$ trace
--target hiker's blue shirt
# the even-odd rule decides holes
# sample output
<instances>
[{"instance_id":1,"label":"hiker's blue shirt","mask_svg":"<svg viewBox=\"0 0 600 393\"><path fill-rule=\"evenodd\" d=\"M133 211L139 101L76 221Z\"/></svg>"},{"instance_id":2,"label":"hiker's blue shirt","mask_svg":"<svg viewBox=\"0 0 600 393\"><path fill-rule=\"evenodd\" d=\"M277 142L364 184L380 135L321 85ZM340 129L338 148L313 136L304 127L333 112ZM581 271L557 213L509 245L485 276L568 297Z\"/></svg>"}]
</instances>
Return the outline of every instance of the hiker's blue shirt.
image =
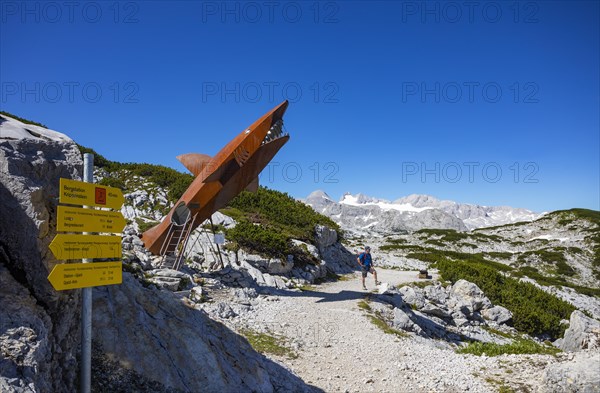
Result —
<instances>
[{"instance_id":1,"label":"hiker's blue shirt","mask_svg":"<svg viewBox=\"0 0 600 393\"><path fill-rule=\"evenodd\" d=\"M372 262L371 254L363 253L362 252L359 256L360 261L362 262L364 266L368 268L371 266Z\"/></svg>"}]
</instances>

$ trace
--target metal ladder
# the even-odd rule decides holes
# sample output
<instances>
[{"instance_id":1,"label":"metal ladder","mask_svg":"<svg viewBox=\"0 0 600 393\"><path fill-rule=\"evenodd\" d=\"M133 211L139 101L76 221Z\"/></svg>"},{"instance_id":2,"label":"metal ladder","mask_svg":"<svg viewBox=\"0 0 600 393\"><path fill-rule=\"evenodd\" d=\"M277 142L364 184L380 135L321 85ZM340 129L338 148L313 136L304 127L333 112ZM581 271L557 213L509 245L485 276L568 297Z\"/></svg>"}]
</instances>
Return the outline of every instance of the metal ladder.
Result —
<instances>
[{"instance_id":1,"label":"metal ladder","mask_svg":"<svg viewBox=\"0 0 600 393\"><path fill-rule=\"evenodd\" d=\"M180 269L183 261L188 241L197 215L194 215L190 221L189 216L182 226L172 222L170 223L169 229L160 250L160 253L163 257L160 264L160 268L168 268L176 270Z\"/></svg>"}]
</instances>

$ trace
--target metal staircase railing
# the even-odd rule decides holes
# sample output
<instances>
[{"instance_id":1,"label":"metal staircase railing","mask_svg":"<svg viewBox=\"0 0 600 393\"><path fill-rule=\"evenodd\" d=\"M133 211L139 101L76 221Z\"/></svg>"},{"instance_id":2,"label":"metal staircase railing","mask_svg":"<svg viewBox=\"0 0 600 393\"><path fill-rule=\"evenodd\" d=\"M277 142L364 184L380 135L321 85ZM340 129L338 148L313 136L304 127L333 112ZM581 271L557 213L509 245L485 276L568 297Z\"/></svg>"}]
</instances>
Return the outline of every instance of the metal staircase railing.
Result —
<instances>
[{"instance_id":1,"label":"metal staircase railing","mask_svg":"<svg viewBox=\"0 0 600 393\"><path fill-rule=\"evenodd\" d=\"M180 242L177 246L177 249L175 257L175 261L174 270L180 270L181 266L192 230L197 214L193 216L192 221L188 220L182 229L182 236L185 231L185 235L183 237L183 244L181 244L181 237Z\"/></svg>"},{"instance_id":2,"label":"metal staircase railing","mask_svg":"<svg viewBox=\"0 0 600 393\"><path fill-rule=\"evenodd\" d=\"M193 224L196 219L196 214L191 221L189 218L181 225L171 222L164 241L160 249L160 253L163 257L160 264L160 268L168 267L177 270L181 267L181 263ZM173 262L171 266L165 266L170 259Z\"/></svg>"}]
</instances>

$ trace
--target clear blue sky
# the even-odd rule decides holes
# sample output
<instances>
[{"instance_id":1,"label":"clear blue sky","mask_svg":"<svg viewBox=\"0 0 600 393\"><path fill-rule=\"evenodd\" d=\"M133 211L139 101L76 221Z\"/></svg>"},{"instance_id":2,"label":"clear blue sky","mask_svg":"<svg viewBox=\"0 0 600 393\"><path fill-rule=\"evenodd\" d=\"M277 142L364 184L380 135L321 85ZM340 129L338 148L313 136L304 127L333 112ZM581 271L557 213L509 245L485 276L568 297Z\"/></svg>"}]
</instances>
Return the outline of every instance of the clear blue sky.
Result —
<instances>
[{"instance_id":1,"label":"clear blue sky","mask_svg":"<svg viewBox=\"0 0 600 393\"><path fill-rule=\"evenodd\" d=\"M321 188L337 199L346 191L393 199L413 193L423 193L446 199L488 205L508 205L542 211L576 207L600 209L600 122L599 1L485 2L358 1L234 2L208 1L80 2L4 1L0 3L0 105L1 109L46 124L115 161L157 163L185 171L174 156L189 152L214 154L229 140L286 97L291 101L285 124L292 137L261 176L261 184L301 197Z\"/></svg>"}]
</instances>

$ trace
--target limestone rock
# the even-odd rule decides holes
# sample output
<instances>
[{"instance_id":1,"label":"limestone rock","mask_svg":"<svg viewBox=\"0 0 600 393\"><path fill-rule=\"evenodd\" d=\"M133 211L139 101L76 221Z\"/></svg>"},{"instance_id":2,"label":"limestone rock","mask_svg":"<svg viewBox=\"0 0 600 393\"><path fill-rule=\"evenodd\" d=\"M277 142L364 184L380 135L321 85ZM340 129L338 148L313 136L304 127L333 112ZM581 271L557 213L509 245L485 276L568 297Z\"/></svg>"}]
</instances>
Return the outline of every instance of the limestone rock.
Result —
<instances>
[{"instance_id":1,"label":"limestone rock","mask_svg":"<svg viewBox=\"0 0 600 393\"><path fill-rule=\"evenodd\" d=\"M47 279L48 274L57 262L48 247L55 234L57 205L59 190L59 178L80 179L82 163L81 155L75 143L63 134L37 126L22 123L7 116L0 115L0 263L4 284L0 286L0 325L0 345L7 354L19 358L15 363L2 356L0 371L0 390L4 392L29 390L62 392L74 391L78 367L76 357L79 335L80 291L55 291ZM21 305L18 311L12 307ZM18 293L20 299L13 298Z\"/></svg>"},{"instance_id":2,"label":"limestone rock","mask_svg":"<svg viewBox=\"0 0 600 393\"><path fill-rule=\"evenodd\" d=\"M337 242L338 235L336 231L326 226L320 225L315 225L315 239L316 245L320 252L323 252L327 247L331 246Z\"/></svg>"},{"instance_id":3,"label":"limestone rock","mask_svg":"<svg viewBox=\"0 0 600 393\"><path fill-rule=\"evenodd\" d=\"M421 327L413 322L407 314L402 310L398 308L393 308L393 328L400 329L411 332L414 332L418 334L423 334Z\"/></svg>"},{"instance_id":4,"label":"limestone rock","mask_svg":"<svg viewBox=\"0 0 600 393\"><path fill-rule=\"evenodd\" d=\"M401 294L404 301L405 302L415 306L418 310L419 309L425 306L426 302L421 289L417 288L414 288L410 286L404 286L399 289Z\"/></svg>"},{"instance_id":5,"label":"limestone rock","mask_svg":"<svg viewBox=\"0 0 600 393\"><path fill-rule=\"evenodd\" d=\"M289 390L294 391L304 391L309 390L300 379L284 368L255 352L245 339L237 335L221 324L208 318L204 312L183 306L180 301L169 292L145 288L130 274L123 272L123 284L115 286L94 287L93 339L107 353L111 353L114 360L151 380L157 381L166 386L184 391L207 391L212 392L255 391L268 392ZM133 335L131 328L139 325ZM156 371L160 364L160 372Z\"/></svg>"},{"instance_id":6,"label":"limestone rock","mask_svg":"<svg viewBox=\"0 0 600 393\"><path fill-rule=\"evenodd\" d=\"M543 392L554 393L570 392L593 393L600 391L600 352L596 351L584 351L576 354L572 361L556 363L548 366L544 372L543 381L543 385L540 390Z\"/></svg>"},{"instance_id":7,"label":"limestone rock","mask_svg":"<svg viewBox=\"0 0 600 393\"><path fill-rule=\"evenodd\" d=\"M469 305L473 311L478 311L482 309L490 308L492 305L490 301L479 287L475 284L460 278L451 288L450 295L459 300Z\"/></svg>"},{"instance_id":8,"label":"limestone rock","mask_svg":"<svg viewBox=\"0 0 600 393\"><path fill-rule=\"evenodd\" d=\"M433 302L437 304L445 304L448 297L448 295L444 288L440 285L430 285L424 288L424 294L426 298Z\"/></svg>"},{"instance_id":9,"label":"limestone rock","mask_svg":"<svg viewBox=\"0 0 600 393\"><path fill-rule=\"evenodd\" d=\"M497 323L498 324L505 324L512 320L513 315L511 311L501 306L496 305L488 309L481 310L481 315L486 319Z\"/></svg>"},{"instance_id":10,"label":"limestone rock","mask_svg":"<svg viewBox=\"0 0 600 393\"><path fill-rule=\"evenodd\" d=\"M278 258L273 258L268 261L267 272L271 274L285 274L291 271L294 265L292 261L287 260L282 260Z\"/></svg>"},{"instance_id":11,"label":"limestone rock","mask_svg":"<svg viewBox=\"0 0 600 393\"><path fill-rule=\"evenodd\" d=\"M204 291L202 287L200 286L194 286L190 291L190 293L189 298L194 302L199 303L204 301Z\"/></svg>"},{"instance_id":12,"label":"limestone rock","mask_svg":"<svg viewBox=\"0 0 600 393\"><path fill-rule=\"evenodd\" d=\"M421 312L425 314L436 316L442 318L449 318L450 316L448 312L437 306L429 303L420 309Z\"/></svg>"},{"instance_id":13,"label":"limestone rock","mask_svg":"<svg viewBox=\"0 0 600 393\"><path fill-rule=\"evenodd\" d=\"M600 321L598 321L588 317L579 310L574 310L571 315L569 328L565 332L564 337L559 347L561 350L569 352L574 352L586 349L600 348Z\"/></svg>"}]
</instances>

